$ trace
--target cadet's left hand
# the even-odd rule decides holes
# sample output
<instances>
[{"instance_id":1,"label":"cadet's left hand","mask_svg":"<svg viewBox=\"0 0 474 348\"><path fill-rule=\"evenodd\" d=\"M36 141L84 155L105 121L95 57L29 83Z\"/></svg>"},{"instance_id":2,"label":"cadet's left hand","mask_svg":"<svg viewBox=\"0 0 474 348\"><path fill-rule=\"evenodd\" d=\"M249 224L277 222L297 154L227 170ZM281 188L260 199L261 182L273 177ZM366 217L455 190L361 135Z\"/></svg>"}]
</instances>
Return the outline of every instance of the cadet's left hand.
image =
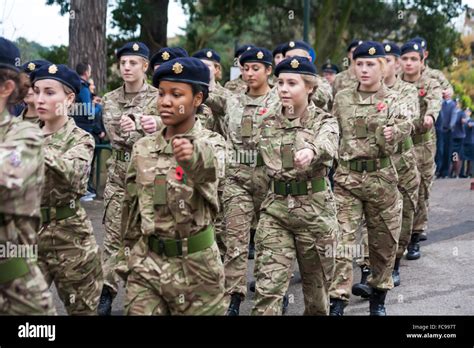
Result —
<instances>
[{"instance_id":1,"label":"cadet's left hand","mask_svg":"<svg viewBox=\"0 0 474 348\"><path fill-rule=\"evenodd\" d=\"M426 129L431 129L433 125L433 118L431 116L428 115L424 116L423 128L424 127Z\"/></svg>"},{"instance_id":2,"label":"cadet's left hand","mask_svg":"<svg viewBox=\"0 0 474 348\"><path fill-rule=\"evenodd\" d=\"M156 132L157 128L156 120L153 117L153 116L146 115L142 115L140 118L141 125L144 131L149 134Z\"/></svg>"},{"instance_id":3,"label":"cadet's left hand","mask_svg":"<svg viewBox=\"0 0 474 348\"><path fill-rule=\"evenodd\" d=\"M393 127L391 126L386 126L388 127L384 127L383 132L385 139L386 142L391 142L393 139L394 132L393 131Z\"/></svg>"},{"instance_id":4,"label":"cadet's left hand","mask_svg":"<svg viewBox=\"0 0 474 348\"><path fill-rule=\"evenodd\" d=\"M310 164L314 157L314 151L310 149L303 149L296 152L294 160L294 163L296 167L303 168L308 165Z\"/></svg>"},{"instance_id":5,"label":"cadet's left hand","mask_svg":"<svg viewBox=\"0 0 474 348\"><path fill-rule=\"evenodd\" d=\"M175 138L172 143L174 156L177 161L188 161L192 159L194 149L193 145L188 139L184 138Z\"/></svg>"}]
</instances>

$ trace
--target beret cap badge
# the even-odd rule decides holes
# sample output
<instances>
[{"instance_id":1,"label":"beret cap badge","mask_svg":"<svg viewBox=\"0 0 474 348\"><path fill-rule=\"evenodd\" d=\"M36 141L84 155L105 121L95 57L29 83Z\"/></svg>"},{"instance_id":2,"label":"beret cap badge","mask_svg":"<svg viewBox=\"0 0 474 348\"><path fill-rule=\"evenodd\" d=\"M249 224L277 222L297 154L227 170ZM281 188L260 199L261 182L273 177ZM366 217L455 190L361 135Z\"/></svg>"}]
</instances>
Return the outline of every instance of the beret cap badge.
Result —
<instances>
[{"instance_id":1,"label":"beret cap badge","mask_svg":"<svg viewBox=\"0 0 474 348\"><path fill-rule=\"evenodd\" d=\"M132 47L132 48L134 51L138 51L139 49L139 45L136 43L134 43Z\"/></svg>"},{"instance_id":2,"label":"beret cap badge","mask_svg":"<svg viewBox=\"0 0 474 348\"><path fill-rule=\"evenodd\" d=\"M414 49L417 50L419 49L417 48L419 48L417 44L415 43L413 46Z\"/></svg>"},{"instance_id":3,"label":"beret cap badge","mask_svg":"<svg viewBox=\"0 0 474 348\"><path fill-rule=\"evenodd\" d=\"M48 73L52 74L56 74L57 70L58 72L58 67L55 64L51 65L48 69Z\"/></svg>"},{"instance_id":4,"label":"beret cap badge","mask_svg":"<svg viewBox=\"0 0 474 348\"><path fill-rule=\"evenodd\" d=\"M264 56L263 52L259 51L256 56L257 56L258 59L263 59L264 57Z\"/></svg>"},{"instance_id":5,"label":"beret cap badge","mask_svg":"<svg viewBox=\"0 0 474 348\"><path fill-rule=\"evenodd\" d=\"M207 51L206 56L209 58L213 57L212 56L212 52L211 51Z\"/></svg>"},{"instance_id":6,"label":"beret cap badge","mask_svg":"<svg viewBox=\"0 0 474 348\"><path fill-rule=\"evenodd\" d=\"M297 61L299 60L293 59L290 64L293 69L297 69L299 66L301 64Z\"/></svg>"},{"instance_id":7,"label":"beret cap badge","mask_svg":"<svg viewBox=\"0 0 474 348\"><path fill-rule=\"evenodd\" d=\"M387 44L385 47L385 51L388 52L392 51L391 50L391 46Z\"/></svg>"},{"instance_id":8,"label":"beret cap badge","mask_svg":"<svg viewBox=\"0 0 474 348\"><path fill-rule=\"evenodd\" d=\"M36 65L32 62L30 62L27 67L29 69L27 70L34 71L36 67Z\"/></svg>"},{"instance_id":9,"label":"beret cap badge","mask_svg":"<svg viewBox=\"0 0 474 348\"><path fill-rule=\"evenodd\" d=\"M170 54L166 51L164 51L161 56L163 57L161 58L165 61L169 60L170 58Z\"/></svg>"},{"instance_id":10,"label":"beret cap badge","mask_svg":"<svg viewBox=\"0 0 474 348\"><path fill-rule=\"evenodd\" d=\"M182 73L183 69L183 64L182 66L179 62L175 63L172 67L172 69L175 74L179 74Z\"/></svg>"},{"instance_id":11,"label":"beret cap badge","mask_svg":"<svg viewBox=\"0 0 474 348\"><path fill-rule=\"evenodd\" d=\"M290 43L289 41L289 47L293 48L294 46L295 48L295 42L291 41Z\"/></svg>"},{"instance_id":12,"label":"beret cap badge","mask_svg":"<svg viewBox=\"0 0 474 348\"><path fill-rule=\"evenodd\" d=\"M376 53L376 49L373 47L372 47L368 50L368 54L370 55L374 55Z\"/></svg>"}]
</instances>

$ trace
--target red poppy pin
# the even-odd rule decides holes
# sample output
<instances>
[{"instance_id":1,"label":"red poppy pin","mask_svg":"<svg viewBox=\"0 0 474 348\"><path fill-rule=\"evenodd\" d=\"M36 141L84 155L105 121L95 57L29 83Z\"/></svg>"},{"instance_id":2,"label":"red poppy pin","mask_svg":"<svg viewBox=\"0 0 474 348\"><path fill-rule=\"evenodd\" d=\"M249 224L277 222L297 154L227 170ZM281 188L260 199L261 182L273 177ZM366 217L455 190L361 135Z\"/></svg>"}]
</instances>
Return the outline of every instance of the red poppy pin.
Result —
<instances>
[{"instance_id":1,"label":"red poppy pin","mask_svg":"<svg viewBox=\"0 0 474 348\"><path fill-rule=\"evenodd\" d=\"M419 91L419 95L420 97L424 97L426 95L426 91L423 86Z\"/></svg>"},{"instance_id":2,"label":"red poppy pin","mask_svg":"<svg viewBox=\"0 0 474 348\"><path fill-rule=\"evenodd\" d=\"M382 102L380 102L377 104L377 108L378 112L379 112L385 109L386 108L386 104Z\"/></svg>"},{"instance_id":3,"label":"red poppy pin","mask_svg":"<svg viewBox=\"0 0 474 348\"><path fill-rule=\"evenodd\" d=\"M175 175L176 180L181 181L183 180L184 176L184 171L181 166L177 166L176 168Z\"/></svg>"},{"instance_id":4,"label":"red poppy pin","mask_svg":"<svg viewBox=\"0 0 474 348\"><path fill-rule=\"evenodd\" d=\"M263 108L259 111L259 115L261 116L265 114L268 110L267 108Z\"/></svg>"}]
</instances>

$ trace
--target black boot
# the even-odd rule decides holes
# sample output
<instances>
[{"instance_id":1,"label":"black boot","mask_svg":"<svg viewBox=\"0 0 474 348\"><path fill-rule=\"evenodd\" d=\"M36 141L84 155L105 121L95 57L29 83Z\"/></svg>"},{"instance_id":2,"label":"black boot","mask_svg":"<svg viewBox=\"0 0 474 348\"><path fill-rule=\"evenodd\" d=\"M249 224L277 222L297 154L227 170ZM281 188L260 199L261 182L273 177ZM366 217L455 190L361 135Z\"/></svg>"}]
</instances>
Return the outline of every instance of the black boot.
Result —
<instances>
[{"instance_id":1,"label":"black boot","mask_svg":"<svg viewBox=\"0 0 474 348\"><path fill-rule=\"evenodd\" d=\"M400 285L400 273L399 275L400 258L397 258L395 261L394 268L392 272L392 276L394 285L396 287Z\"/></svg>"},{"instance_id":2,"label":"black boot","mask_svg":"<svg viewBox=\"0 0 474 348\"><path fill-rule=\"evenodd\" d=\"M345 305L344 301L339 299L330 299L330 311L329 315L332 316L342 316L344 315L344 311Z\"/></svg>"},{"instance_id":3,"label":"black boot","mask_svg":"<svg viewBox=\"0 0 474 348\"><path fill-rule=\"evenodd\" d=\"M227 316L239 316L239 313L241 301L241 295L239 294L232 294L231 297L231 301L229 307L227 311Z\"/></svg>"},{"instance_id":4,"label":"black boot","mask_svg":"<svg viewBox=\"0 0 474 348\"><path fill-rule=\"evenodd\" d=\"M384 291L376 289L372 289L372 293L370 297L370 315L373 316L386 316L385 304L385 300L387 291Z\"/></svg>"},{"instance_id":5,"label":"black boot","mask_svg":"<svg viewBox=\"0 0 474 348\"><path fill-rule=\"evenodd\" d=\"M425 241L427 240L427 236L426 232L421 232L419 236L419 241Z\"/></svg>"},{"instance_id":6,"label":"black boot","mask_svg":"<svg viewBox=\"0 0 474 348\"><path fill-rule=\"evenodd\" d=\"M254 292L255 292L256 286L256 282L257 281L253 280L249 283L249 291Z\"/></svg>"},{"instance_id":7,"label":"black boot","mask_svg":"<svg viewBox=\"0 0 474 348\"><path fill-rule=\"evenodd\" d=\"M420 234L418 233L413 233L411 237L411 240L407 248L407 254L406 256L407 260L416 260L420 258L421 256L419 241L419 238Z\"/></svg>"},{"instance_id":8,"label":"black boot","mask_svg":"<svg viewBox=\"0 0 474 348\"><path fill-rule=\"evenodd\" d=\"M363 298L369 298L371 293L371 288L367 283L367 278L370 274L370 268L366 266L361 266L361 279L360 283L357 283L352 286L352 294L356 296L359 296Z\"/></svg>"},{"instance_id":9,"label":"black boot","mask_svg":"<svg viewBox=\"0 0 474 348\"><path fill-rule=\"evenodd\" d=\"M287 293L286 293L283 298L282 310L282 314L285 315L287 313L289 304L289 298Z\"/></svg>"},{"instance_id":10,"label":"black boot","mask_svg":"<svg viewBox=\"0 0 474 348\"><path fill-rule=\"evenodd\" d=\"M97 310L99 316L110 316L112 307L113 297L109 287L105 285L104 284L100 298L99 303Z\"/></svg>"}]
</instances>

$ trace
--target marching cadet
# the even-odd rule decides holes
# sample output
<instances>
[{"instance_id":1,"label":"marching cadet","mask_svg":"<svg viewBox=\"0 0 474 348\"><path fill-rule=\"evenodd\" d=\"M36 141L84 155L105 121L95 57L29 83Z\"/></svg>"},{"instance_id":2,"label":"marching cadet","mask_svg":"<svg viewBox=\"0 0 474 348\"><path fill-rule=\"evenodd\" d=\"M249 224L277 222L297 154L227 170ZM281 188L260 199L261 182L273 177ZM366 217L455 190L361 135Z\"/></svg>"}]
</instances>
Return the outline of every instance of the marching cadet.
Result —
<instances>
[{"instance_id":1,"label":"marching cadet","mask_svg":"<svg viewBox=\"0 0 474 348\"><path fill-rule=\"evenodd\" d=\"M230 98L211 92L206 104L213 110L214 115L225 115L225 122L228 128L227 140L226 177L223 196L226 227L225 241L227 249L224 261L226 289L231 298L228 315L238 315L241 302L247 293L247 262L249 250L249 238L252 222L258 220L258 213L268 188L268 180L261 156L258 152L258 127L264 118L271 105L276 102L276 89L271 89L268 83L268 78L272 73L272 53L264 48L256 47L244 52L240 57L240 65L242 66L243 78L248 84L248 89L246 93L236 94Z\"/></svg>"},{"instance_id":2,"label":"marching cadet","mask_svg":"<svg viewBox=\"0 0 474 348\"><path fill-rule=\"evenodd\" d=\"M112 148L112 155L107 162L108 170L107 180L104 192L104 203L105 209L103 222L105 230L104 241L104 286L98 310L100 315L110 315L112 302L117 293L119 279L116 271L126 267L125 262L119 255L120 250L125 256L129 254L129 250L132 245L126 245L122 242L121 221L122 202L125 194L125 177L133 144L140 138L157 130L161 121L157 115L156 104L156 98L157 90L146 82L146 73L149 64L148 60L149 50L146 45L140 42L129 42L119 49L116 54L120 71L124 84L115 90L106 94L103 99L103 120ZM132 244L133 240L126 242ZM122 264L119 260L123 260Z\"/></svg>"},{"instance_id":3,"label":"marching cadet","mask_svg":"<svg viewBox=\"0 0 474 348\"><path fill-rule=\"evenodd\" d=\"M274 66L277 66L284 58L283 49L284 43L280 44L274 49L272 53L273 57Z\"/></svg>"},{"instance_id":4,"label":"marching cadet","mask_svg":"<svg viewBox=\"0 0 474 348\"><path fill-rule=\"evenodd\" d=\"M17 47L10 41L0 36L0 197L0 245L6 250L15 247L19 250L24 250L26 254L2 255L0 259L0 315L55 315L56 311L53 302L52 295L36 261L37 245L37 233L40 227L40 200L44 179L44 162L43 141L41 130L30 122L22 122L17 118L9 114L7 107L16 104L24 98L30 86L29 77L19 71L20 52Z\"/></svg>"},{"instance_id":5,"label":"marching cadet","mask_svg":"<svg viewBox=\"0 0 474 348\"><path fill-rule=\"evenodd\" d=\"M395 287L400 285L400 270L399 272L400 261L406 249L411 237L412 230L415 212L417 208L419 187L421 179L417 165L411 137L406 137L398 146L397 151L392 157L399 179L398 188L402 196L402 218L401 231L398 243L398 248L392 275ZM399 46L392 42L384 43L384 48L386 55L387 67L385 71L384 80L385 85L390 89L398 91L403 99L402 105L407 106L412 121L418 117L419 110L418 91L414 86L397 78L397 73L400 69L400 57L401 51ZM411 122L404 125L410 128L402 131L411 133L414 124Z\"/></svg>"},{"instance_id":6,"label":"marching cadet","mask_svg":"<svg viewBox=\"0 0 474 348\"><path fill-rule=\"evenodd\" d=\"M276 315L281 314L284 295L288 288L293 264L296 256L302 278L306 315L327 315L329 311L329 289L334 271L334 253L326 252L335 245L338 226L336 215L336 206L327 175L338 150L339 134L337 120L319 108L310 100L317 83L315 66L306 57L292 57L284 59L276 68L275 73L280 103L268 112L260 127L261 136L259 142L260 151L266 166L266 170L271 180L270 188L261 207L261 214L255 239L257 255L255 267L256 287L255 304L251 314L258 315Z\"/></svg>"},{"instance_id":7,"label":"marching cadet","mask_svg":"<svg viewBox=\"0 0 474 348\"><path fill-rule=\"evenodd\" d=\"M405 133L410 119L399 92L387 88L382 81L386 63L384 48L380 43L367 41L357 47L353 54L355 71L359 84L338 92L334 101L333 114L338 120L341 132L338 166L334 177L340 236L336 259L336 266L334 280L331 286L331 315L343 315L344 306L349 302L349 292L352 282L352 248L355 244L355 234L364 215L367 223L370 265L371 271L367 281L370 286L370 315L386 315L385 306L386 293L393 287L392 273L396 255L401 222L401 196L397 189L398 175L390 157L394 154L399 143L409 136L409 131Z\"/></svg>"},{"instance_id":8,"label":"marching cadet","mask_svg":"<svg viewBox=\"0 0 474 348\"><path fill-rule=\"evenodd\" d=\"M242 68L240 64L240 58L243 53L248 50L255 47L254 45L247 44L241 46L236 49L234 56L234 66L238 66L241 70L241 74L238 78L229 81L223 86L232 92L240 94L241 93L246 93L248 87L243 77Z\"/></svg>"},{"instance_id":9,"label":"marching cadet","mask_svg":"<svg viewBox=\"0 0 474 348\"><path fill-rule=\"evenodd\" d=\"M317 83L317 87L312 97L315 105L323 109L327 109L331 107L333 98L332 89L329 83L325 79L320 77L321 76L316 75ZM311 53L312 47L307 43L303 41L290 41L283 46L282 51L285 58L296 56L300 56L305 57L312 61Z\"/></svg>"},{"instance_id":10,"label":"marching cadet","mask_svg":"<svg viewBox=\"0 0 474 348\"><path fill-rule=\"evenodd\" d=\"M334 96L341 90L352 86L358 83L358 81L355 75L354 69L353 52L359 45L363 43L363 41L358 39L353 39L350 43L347 48L347 55L348 65L347 69L337 74L333 86L333 94Z\"/></svg>"},{"instance_id":11,"label":"marching cadet","mask_svg":"<svg viewBox=\"0 0 474 348\"><path fill-rule=\"evenodd\" d=\"M339 69L336 64L332 64L329 62L325 64L324 64L322 68L323 76L328 82L333 88L335 80L337 74L341 71Z\"/></svg>"},{"instance_id":12,"label":"marching cadet","mask_svg":"<svg viewBox=\"0 0 474 348\"><path fill-rule=\"evenodd\" d=\"M219 161L218 153L224 150L225 144L221 136L202 127L196 114L208 95L210 72L206 65L196 58L178 58L160 66L154 73L153 85L159 88L158 107L164 127L161 131L141 139L134 145L126 180L128 189L127 196L135 196L140 208L137 223L141 236L132 251L129 259L130 271L127 281L125 311L127 315L224 315L227 307L224 284L224 272L215 238L212 223L218 210L217 181L223 163ZM125 212L123 221L129 221Z\"/></svg>"},{"instance_id":13,"label":"marching cadet","mask_svg":"<svg viewBox=\"0 0 474 348\"><path fill-rule=\"evenodd\" d=\"M150 62L150 66L153 70L154 71L162 64L170 60L172 60L181 57L187 57L189 56L187 52L184 48L178 47L163 47L151 57Z\"/></svg>"},{"instance_id":14,"label":"marching cadet","mask_svg":"<svg viewBox=\"0 0 474 348\"><path fill-rule=\"evenodd\" d=\"M36 111L34 104L34 92L32 87L30 87L26 96L23 101L25 103L25 107L18 117L22 120L31 122L35 124L39 124L40 120ZM22 65L22 70L29 76L34 71L38 69L42 66L46 64L52 64L48 61L42 60L32 60Z\"/></svg>"},{"instance_id":15,"label":"marching cadet","mask_svg":"<svg viewBox=\"0 0 474 348\"><path fill-rule=\"evenodd\" d=\"M31 74L34 92L35 107L41 120L41 127L45 140L45 183L41 201L42 228L39 232L39 253L38 262L48 284L54 283L69 315L95 315L103 283L102 265L98 246L96 242L91 223L79 201L86 191L94 148L94 140L92 136L75 125L74 119L68 117L68 112L80 90L80 78L76 72L63 65L48 64L43 66Z\"/></svg>"},{"instance_id":16,"label":"marching cadet","mask_svg":"<svg viewBox=\"0 0 474 348\"><path fill-rule=\"evenodd\" d=\"M408 251L406 256L408 260L415 260L421 257L419 241L421 232L422 234L427 227L429 195L435 172L435 164L434 160L436 148L434 125L441 109L441 103L442 93L440 84L434 79L423 73L424 51L420 44L412 40L401 47L401 59L402 73L400 77L403 81L407 82L417 87L420 111L419 116L414 121L414 129L412 133L412 138L414 145L414 151L418 169L421 175L421 181L418 194L418 202L413 225L413 229L410 242L407 248Z\"/></svg>"}]
</instances>

